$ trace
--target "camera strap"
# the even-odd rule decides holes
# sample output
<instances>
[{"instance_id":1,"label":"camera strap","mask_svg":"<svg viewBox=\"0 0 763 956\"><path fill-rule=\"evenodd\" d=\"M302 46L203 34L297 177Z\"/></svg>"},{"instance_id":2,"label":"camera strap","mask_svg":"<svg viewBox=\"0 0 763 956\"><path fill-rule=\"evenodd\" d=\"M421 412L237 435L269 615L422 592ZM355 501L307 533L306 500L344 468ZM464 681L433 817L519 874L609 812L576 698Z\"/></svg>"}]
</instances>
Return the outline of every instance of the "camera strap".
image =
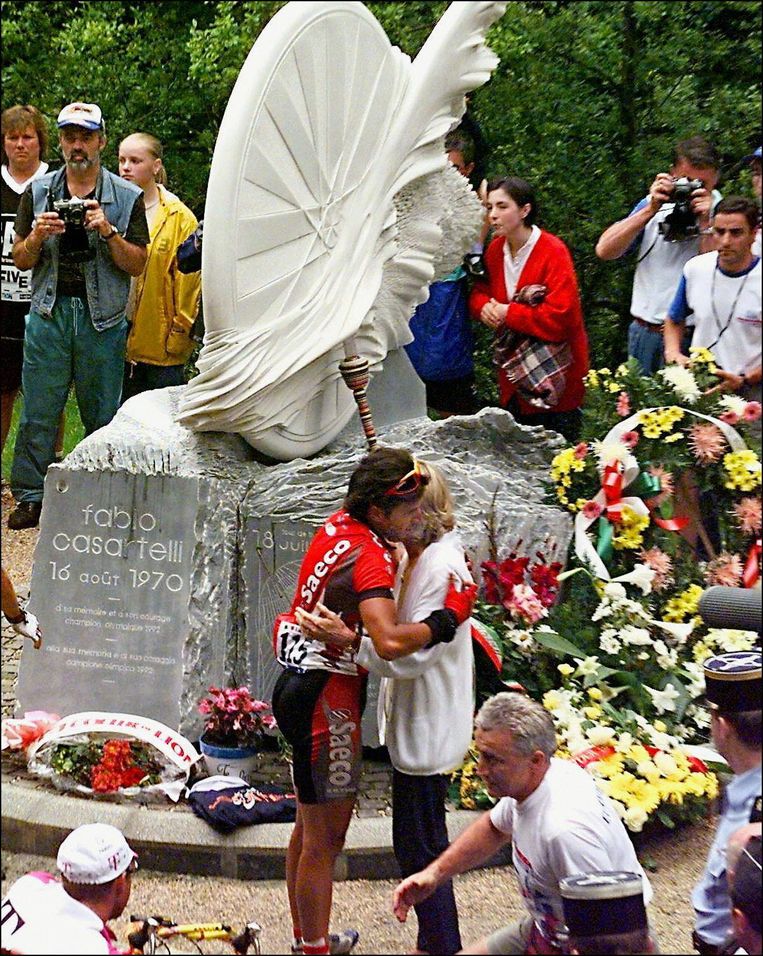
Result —
<instances>
[{"instance_id":1,"label":"camera strap","mask_svg":"<svg viewBox=\"0 0 763 956\"><path fill-rule=\"evenodd\" d=\"M711 345L706 347L711 351L717 345L723 335L729 327L733 319L739 299L750 274L751 269L745 274L744 278L740 284L725 322L722 327L717 313L716 304L716 282L719 266L716 265L713 275L711 287L711 304L712 312L716 328L720 330L716 338Z\"/></svg>"},{"instance_id":2,"label":"camera strap","mask_svg":"<svg viewBox=\"0 0 763 956\"><path fill-rule=\"evenodd\" d=\"M661 235L658 233L645 253L638 258L636 262L636 266L646 259L646 257L650 254L657 242Z\"/></svg>"}]
</instances>

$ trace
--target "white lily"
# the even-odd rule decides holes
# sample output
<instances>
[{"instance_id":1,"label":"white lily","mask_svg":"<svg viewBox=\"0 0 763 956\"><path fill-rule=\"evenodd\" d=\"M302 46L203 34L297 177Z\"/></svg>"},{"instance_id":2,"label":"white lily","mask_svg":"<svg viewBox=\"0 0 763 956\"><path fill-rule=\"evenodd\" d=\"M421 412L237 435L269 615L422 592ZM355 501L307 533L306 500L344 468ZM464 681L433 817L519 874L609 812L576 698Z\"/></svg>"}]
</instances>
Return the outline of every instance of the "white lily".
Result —
<instances>
[{"instance_id":1,"label":"white lily","mask_svg":"<svg viewBox=\"0 0 763 956\"><path fill-rule=\"evenodd\" d=\"M612 579L613 582L630 583L640 588L644 595L648 595L652 590L652 585L656 572L649 565L643 564L636 564L632 570L627 573Z\"/></svg>"},{"instance_id":2,"label":"white lily","mask_svg":"<svg viewBox=\"0 0 763 956\"><path fill-rule=\"evenodd\" d=\"M659 713L672 712L676 711L675 701L681 697L680 693L676 690L672 684L668 683L664 688L660 690L643 685L645 689L649 694L655 707Z\"/></svg>"}]
</instances>

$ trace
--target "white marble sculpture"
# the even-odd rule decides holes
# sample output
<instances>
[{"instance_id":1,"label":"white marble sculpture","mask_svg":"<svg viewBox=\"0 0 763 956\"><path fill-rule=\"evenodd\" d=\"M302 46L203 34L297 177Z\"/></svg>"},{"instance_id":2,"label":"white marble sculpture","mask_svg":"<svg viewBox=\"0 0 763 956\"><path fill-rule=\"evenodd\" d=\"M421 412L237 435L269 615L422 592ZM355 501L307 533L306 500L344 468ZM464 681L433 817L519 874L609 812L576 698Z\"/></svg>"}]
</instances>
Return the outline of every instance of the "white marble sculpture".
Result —
<instances>
[{"instance_id":1,"label":"white marble sculpture","mask_svg":"<svg viewBox=\"0 0 763 956\"><path fill-rule=\"evenodd\" d=\"M504 13L505 2L453 2L414 61L392 45L371 13L357 1L288 3L270 22L248 55L228 104L215 148L207 195L202 273L207 333L198 363L199 375L188 385L181 400L178 421L196 430L236 432L262 453L281 460L314 454L334 438L354 413L353 397L342 381L337 367L346 354L360 353L377 368L388 353L411 340L408 323L415 305L425 300L442 240L444 210L429 179L439 176L446 192L464 207L465 239L476 232L481 208L456 172L446 167L441 138L463 115L465 93L485 83L498 60L484 44L485 31Z\"/></svg>"}]
</instances>

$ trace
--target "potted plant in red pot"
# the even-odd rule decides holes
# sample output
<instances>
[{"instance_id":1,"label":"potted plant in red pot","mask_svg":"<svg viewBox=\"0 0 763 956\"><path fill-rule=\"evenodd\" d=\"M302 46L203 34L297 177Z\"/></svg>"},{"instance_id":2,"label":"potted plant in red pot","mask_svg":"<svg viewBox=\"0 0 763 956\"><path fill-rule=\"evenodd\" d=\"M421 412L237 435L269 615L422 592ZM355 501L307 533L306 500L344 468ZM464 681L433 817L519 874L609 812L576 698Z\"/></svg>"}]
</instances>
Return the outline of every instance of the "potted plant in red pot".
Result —
<instances>
[{"instance_id":1,"label":"potted plant in red pot","mask_svg":"<svg viewBox=\"0 0 763 956\"><path fill-rule=\"evenodd\" d=\"M253 698L245 685L237 688L220 688L212 686L198 705L199 712L205 717L204 729L199 742L209 773L214 774L241 777L249 782L249 777L255 766L263 734L276 727L269 703Z\"/></svg>"}]
</instances>

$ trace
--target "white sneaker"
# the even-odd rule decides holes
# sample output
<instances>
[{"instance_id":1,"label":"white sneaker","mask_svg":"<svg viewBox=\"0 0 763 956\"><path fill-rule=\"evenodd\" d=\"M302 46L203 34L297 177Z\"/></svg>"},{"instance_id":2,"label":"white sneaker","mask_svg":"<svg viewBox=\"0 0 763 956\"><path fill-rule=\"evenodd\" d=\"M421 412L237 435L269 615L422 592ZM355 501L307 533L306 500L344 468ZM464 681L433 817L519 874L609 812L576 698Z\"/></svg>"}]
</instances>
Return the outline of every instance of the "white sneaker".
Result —
<instances>
[{"instance_id":1,"label":"white sneaker","mask_svg":"<svg viewBox=\"0 0 763 956\"><path fill-rule=\"evenodd\" d=\"M329 948L332 956L343 956L352 952L359 939L359 932L353 929L347 929L339 933L329 933ZM291 954L302 954L304 951L302 943L297 945L291 944Z\"/></svg>"}]
</instances>

